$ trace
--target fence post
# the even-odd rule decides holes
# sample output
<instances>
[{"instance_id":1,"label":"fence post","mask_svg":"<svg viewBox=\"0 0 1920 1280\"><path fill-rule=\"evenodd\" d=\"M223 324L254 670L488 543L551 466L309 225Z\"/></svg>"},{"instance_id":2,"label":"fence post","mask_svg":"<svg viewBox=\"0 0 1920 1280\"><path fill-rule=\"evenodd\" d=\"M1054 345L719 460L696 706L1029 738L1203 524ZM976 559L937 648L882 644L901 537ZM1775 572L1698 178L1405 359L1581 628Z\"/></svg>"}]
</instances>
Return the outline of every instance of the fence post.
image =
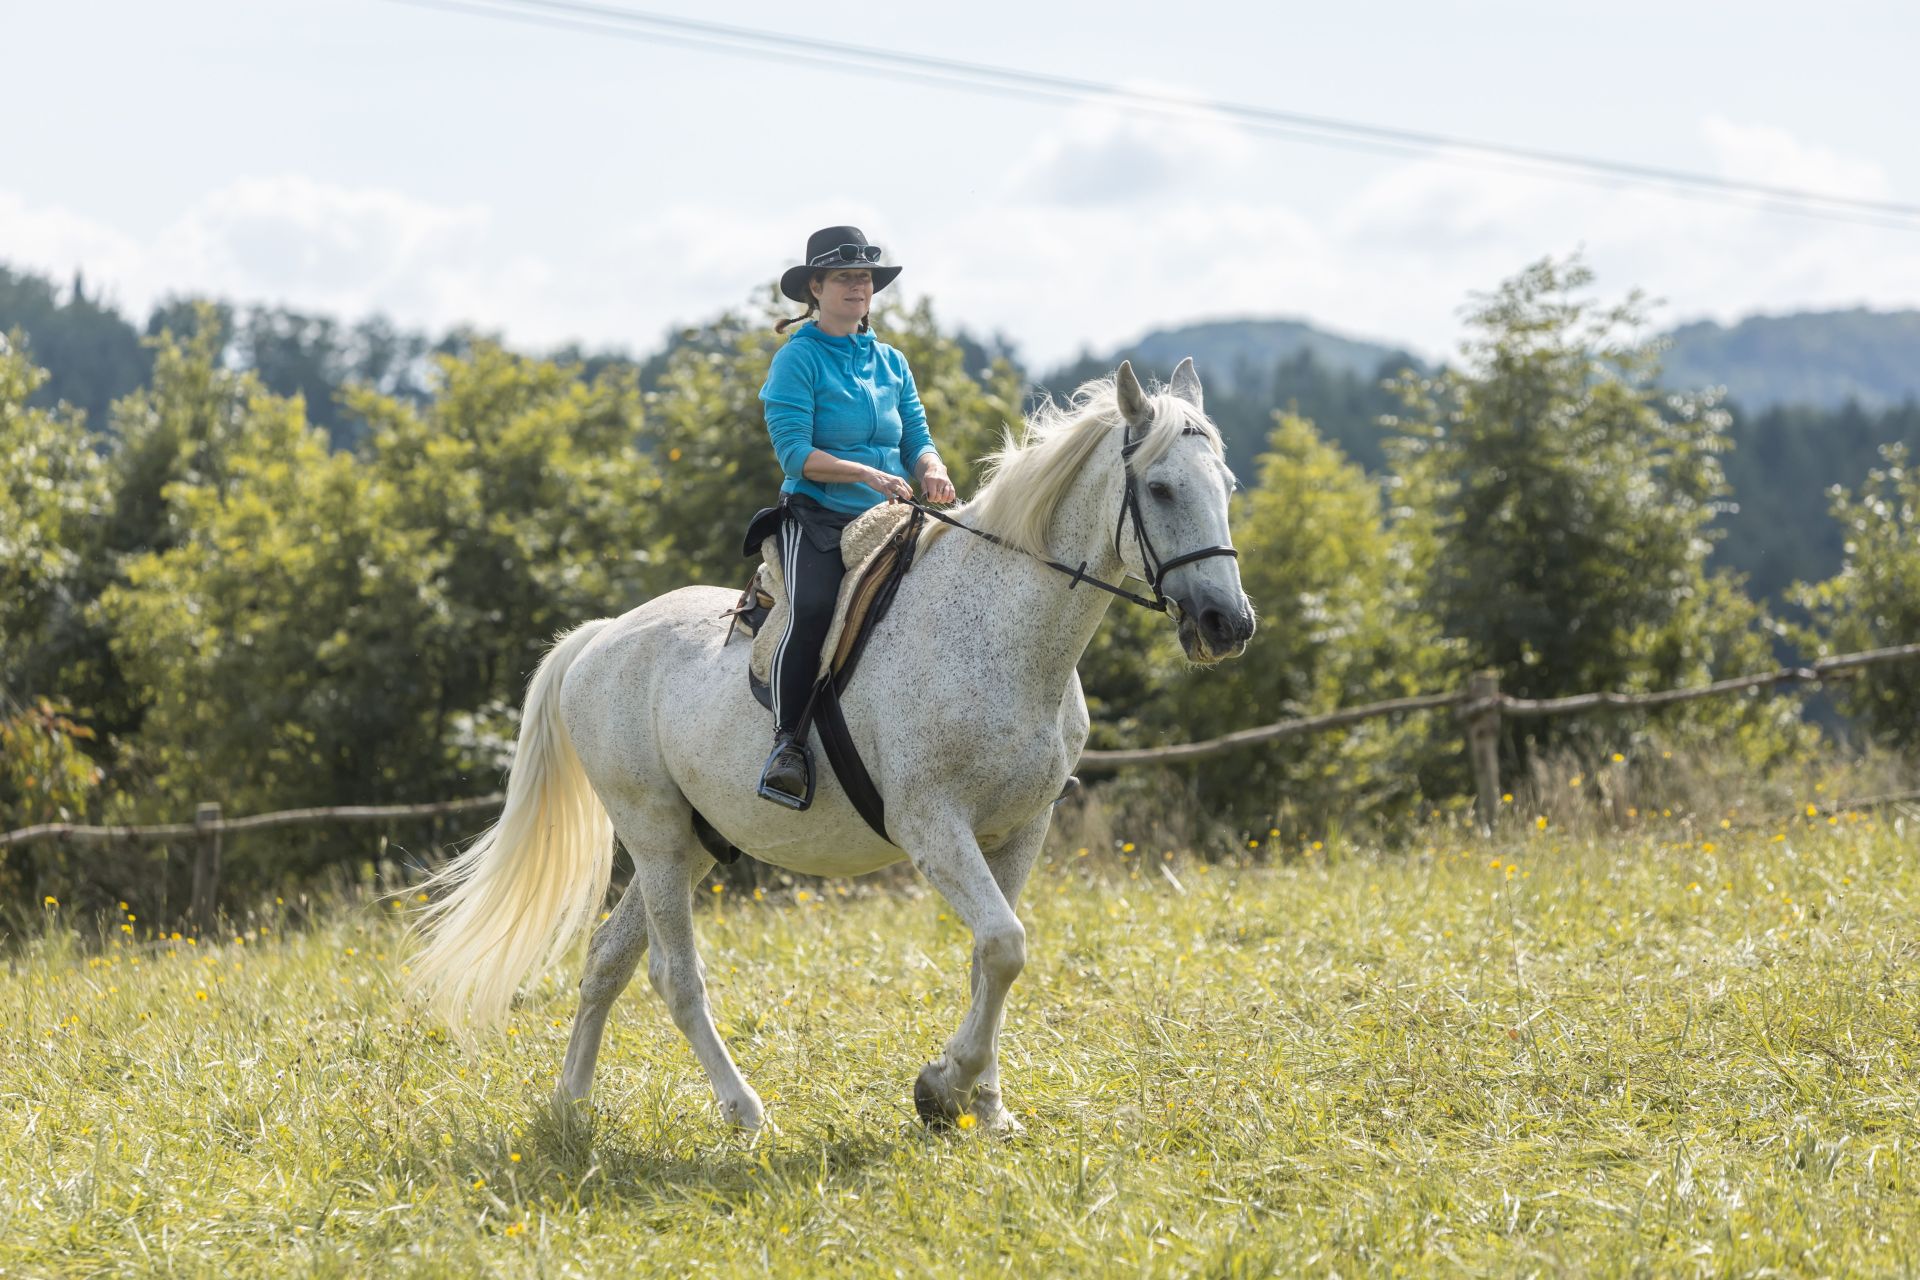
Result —
<instances>
[{"instance_id":1,"label":"fence post","mask_svg":"<svg viewBox=\"0 0 1920 1280\"><path fill-rule=\"evenodd\" d=\"M195 927L203 932L213 927L221 869L221 832L219 825L221 812L219 803L208 802L197 805L194 822L199 834L193 871L190 917Z\"/></svg>"},{"instance_id":2,"label":"fence post","mask_svg":"<svg viewBox=\"0 0 1920 1280\"><path fill-rule=\"evenodd\" d=\"M1498 671L1488 670L1475 673L1468 680L1468 698L1477 707L1468 715L1467 736L1470 761L1476 784L1476 807L1483 834L1490 834L1500 806L1500 786L1498 752L1500 713Z\"/></svg>"}]
</instances>

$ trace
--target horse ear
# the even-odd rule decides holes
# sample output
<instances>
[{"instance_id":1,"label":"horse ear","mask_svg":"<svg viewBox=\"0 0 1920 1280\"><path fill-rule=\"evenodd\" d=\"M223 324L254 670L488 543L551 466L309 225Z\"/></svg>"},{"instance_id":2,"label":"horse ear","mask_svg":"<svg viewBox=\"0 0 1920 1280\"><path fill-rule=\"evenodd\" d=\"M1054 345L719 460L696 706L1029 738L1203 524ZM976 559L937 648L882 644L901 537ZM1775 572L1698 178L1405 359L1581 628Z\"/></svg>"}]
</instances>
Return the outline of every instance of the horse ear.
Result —
<instances>
[{"instance_id":1,"label":"horse ear","mask_svg":"<svg viewBox=\"0 0 1920 1280\"><path fill-rule=\"evenodd\" d=\"M1191 356L1183 359L1173 373L1169 388L1172 393L1186 400L1196 409L1204 412L1202 388Z\"/></svg>"},{"instance_id":2,"label":"horse ear","mask_svg":"<svg viewBox=\"0 0 1920 1280\"><path fill-rule=\"evenodd\" d=\"M1116 384L1119 408L1124 421L1129 428L1144 428L1151 423L1152 413L1145 393L1133 370L1129 361L1122 360L1116 375Z\"/></svg>"}]
</instances>

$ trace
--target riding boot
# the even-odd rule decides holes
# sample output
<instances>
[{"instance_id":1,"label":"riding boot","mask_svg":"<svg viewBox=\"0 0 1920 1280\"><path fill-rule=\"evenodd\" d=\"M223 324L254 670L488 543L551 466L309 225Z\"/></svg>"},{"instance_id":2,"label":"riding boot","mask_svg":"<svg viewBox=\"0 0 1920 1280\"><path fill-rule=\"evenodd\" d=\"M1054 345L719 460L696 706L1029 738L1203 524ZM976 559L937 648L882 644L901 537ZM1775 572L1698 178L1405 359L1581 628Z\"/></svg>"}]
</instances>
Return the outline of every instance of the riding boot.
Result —
<instances>
[{"instance_id":1,"label":"riding boot","mask_svg":"<svg viewBox=\"0 0 1920 1280\"><path fill-rule=\"evenodd\" d=\"M790 730L777 730L773 746L764 766L757 791L761 797L797 811L804 811L810 806L814 792L814 778L811 754L806 742Z\"/></svg>"}]
</instances>

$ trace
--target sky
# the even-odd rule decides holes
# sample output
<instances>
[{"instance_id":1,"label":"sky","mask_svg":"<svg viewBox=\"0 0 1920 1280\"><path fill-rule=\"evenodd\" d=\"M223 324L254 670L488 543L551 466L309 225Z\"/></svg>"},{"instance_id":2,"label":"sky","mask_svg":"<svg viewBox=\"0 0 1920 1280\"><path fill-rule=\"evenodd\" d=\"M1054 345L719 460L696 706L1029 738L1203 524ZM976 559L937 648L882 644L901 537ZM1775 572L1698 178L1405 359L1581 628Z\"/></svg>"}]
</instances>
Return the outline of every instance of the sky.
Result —
<instances>
[{"instance_id":1,"label":"sky","mask_svg":"<svg viewBox=\"0 0 1920 1280\"><path fill-rule=\"evenodd\" d=\"M1281 315L1443 356L1460 340L1462 305L1543 254L1583 253L1607 297L1638 287L1659 301L1659 324L1806 309L1920 307L1920 232L1810 219L1634 188L1544 179L1506 167L1346 150L1250 133L1218 117L1156 118L1094 104L1003 97L366 0L0 0L6 83L0 106L0 264L86 278L138 318L163 296L204 293L436 328L471 322L518 345L655 349L670 330L753 302L819 226L854 223L906 268L895 289L932 302L943 323L1006 336L1035 367L1195 319ZM1920 202L1918 5L1619 2L1608 4L1350 0L1342 5L1102 3L834 4L608 0L661 12L1267 107L1876 199Z\"/></svg>"}]
</instances>

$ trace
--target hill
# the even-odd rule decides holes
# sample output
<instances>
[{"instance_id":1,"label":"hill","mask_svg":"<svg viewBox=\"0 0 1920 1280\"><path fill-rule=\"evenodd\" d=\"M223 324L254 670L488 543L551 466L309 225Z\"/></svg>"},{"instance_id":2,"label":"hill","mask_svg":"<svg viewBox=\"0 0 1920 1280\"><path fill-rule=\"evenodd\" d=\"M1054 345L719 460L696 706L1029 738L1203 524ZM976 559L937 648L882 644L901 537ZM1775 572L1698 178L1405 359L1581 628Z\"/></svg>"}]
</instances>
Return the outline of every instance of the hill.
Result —
<instances>
[{"instance_id":1,"label":"hill","mask_svg":"<svg viewBox=\"0 0 1920 1280\"><path fill-rule=\"evenodd\" d=\"M1376 342L1342 336L1297 319L1238 319L1205 322L1152 331L1115 354L1131 359L1143 367L1164 374L1185 357L1192 356L1208 386L1241 393L1266 390L1278 366L1298 359L1304 353L1329 371L1368 377L1384 363L1419 363L1401 349Z\"/></svg>"},{"instance_id":2,"label":"hill","mask_svg":"<svg viewBox=\"0 0 1920 1280\"><path fill-rule=\"evenodd\" d=\"M1264 450L1276 409L1311 418L1322 435L1338 444L1348 456L1372 471L1385 464L1378 418L1399 406L1381 382L1407 367L1424 368L1424 363L1404 350L1375 342L1343 336L1294 319L1240 319L1212 321L1156 330L1107 354L1084 353L1078 360L1037 378L1040 387L1062 393L1087 378L1110 373L1122 358L1131 360L1143 373L1165 379L1182 358L1192 356L1205 385L1208 411L1226 438L1228 462L1244 483L1256 475L1254 459Z\"/></svg>"},{"instance_id":3,"label":"hill","mask_svg":"<svg viewBox=\"0 0 1920 1280\"><path fill-rule=\"evenodd\" d=\"M1868 409L1885 409L1920 396L1920 311L1877 312L1858 307L1851 310L1748 317L1728 327L1708 320L1682 325L1667 335L1671 345L1665 359L1665 382L1672 387L1726 386L1729 398L1753 412L1789 404L1835 410L1851 400Z\"/></svg>"}]
</instances>

